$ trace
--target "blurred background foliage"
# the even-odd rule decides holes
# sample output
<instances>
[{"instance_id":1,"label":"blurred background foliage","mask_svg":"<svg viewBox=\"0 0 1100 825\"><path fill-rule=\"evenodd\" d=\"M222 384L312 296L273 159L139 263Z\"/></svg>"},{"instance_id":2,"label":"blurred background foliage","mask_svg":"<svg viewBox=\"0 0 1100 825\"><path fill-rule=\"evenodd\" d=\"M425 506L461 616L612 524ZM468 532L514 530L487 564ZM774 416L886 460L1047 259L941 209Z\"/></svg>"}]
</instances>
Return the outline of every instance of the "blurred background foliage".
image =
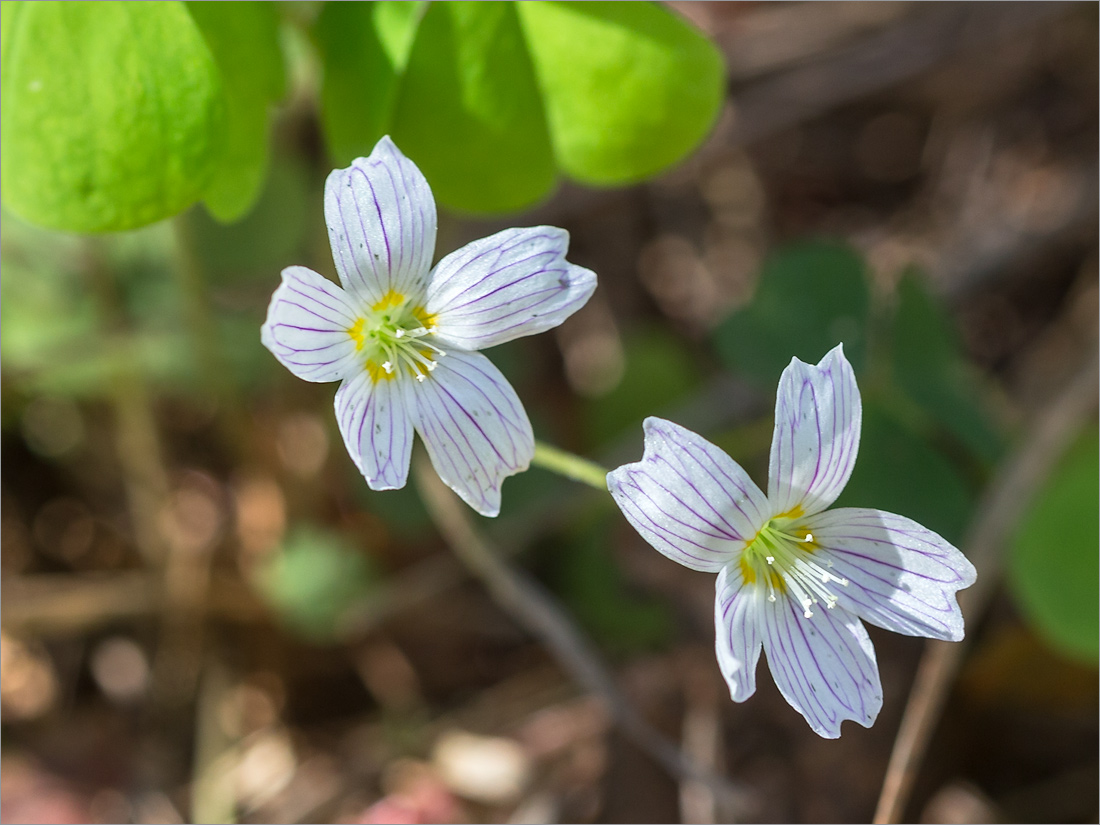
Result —
<instances>
[{"instance_id":1,"label":"blurred background foliage","mask_svg":"<svg viewBox=\"0 0 1100 825\"><path fill-rule=\"evenodd\" d=\"M332 388L294 380L259 344L259 328L281 267L302 263L334 276L321 209L324 178L388 134L423 168L441 205L438 256L507 225L560 224L572 232L571 260L597 270L602 284L591 304L554 334L508 343L490 353L525 401L538 436L613 466L641 455L641 420L657 414L702 431L765 483L776 381L792 355L813 363L839 342L856 368L865 410L859 461L839 504L899 511L963 544L983 496L1035 415L1096 346L1096 10L869 4L3 2L0 64L3 198L0 351L2 358L5 821L176 821L193 815L228 820L452 821L512 816L549 798L563 821L701 817L633 760L550 660L450 559L415 490L371 493L345 454L331 414ZM640 707L670 731L703 713L730 736L719 757L747 778L769 775L766 820L867 819L920 648L918 641L875 635L888 699L878 728L845 731L842 761L824 752L766 684L750 706L724 702L710 655L711 585L672 567L628 531L611 501L537 468L506 482L501 518L480 525L556 596L613 661ZM971 626L974 650L915 798L914 817L977 816L1082 821L1095 816L1098 443L1093 419L1027 505L1005 551L1006 583L983 622ZM457 725L518 741L541 780L495 797L460 785L433 744ZM565 745L535 724L552 711Z\"/></svg>"}]
</instances>

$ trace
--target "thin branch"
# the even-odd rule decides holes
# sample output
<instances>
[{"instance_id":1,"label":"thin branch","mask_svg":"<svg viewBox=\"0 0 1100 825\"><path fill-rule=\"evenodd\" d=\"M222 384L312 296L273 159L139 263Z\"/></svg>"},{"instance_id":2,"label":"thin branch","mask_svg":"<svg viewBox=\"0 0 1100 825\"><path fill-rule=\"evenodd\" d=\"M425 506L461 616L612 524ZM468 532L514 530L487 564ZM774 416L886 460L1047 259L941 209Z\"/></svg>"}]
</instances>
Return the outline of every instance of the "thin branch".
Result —
<instances>
[{"instance_id":1,"label":"thin branch","mask_svg":"<svg viewBox=\"0 0 1100 825\"><path fill-rule=\"evenodd\" d=\"M748 789L698 765L682 753L679 748L642 719L619 690L612 675L588 642L546 591L520 571L510 566L475 528L463 504L439 479L423 454L419 452L414 460L415 477L419 491L434 522L455 554L477 578L481 580L497 603L546 645L560 663L583 687L603 700L623 732L679 780L693 780L703 783L740 818L750 818L756 808L754 796Z\"/></svg>"},{"instance_id":2,"label":"thin branch","mask_svg":"<svg viewBox=\"0 0 1100 825\"><path fill-rule=\"evenodd\" d=\"M1061 455L1097 405L1097 359L1096 352L1036 417L1025 440L992 481L980 503L962 547L978 572L976 584L960 594L959 603L968 624L972 626L988 606L1000 578L1003 546L1017 522ZM874 819L876 823L898 822L902 816L917 773L950 688L966 649L966 643L931 641L926 646L892 752Z\"/></svg>"}]
</instances>

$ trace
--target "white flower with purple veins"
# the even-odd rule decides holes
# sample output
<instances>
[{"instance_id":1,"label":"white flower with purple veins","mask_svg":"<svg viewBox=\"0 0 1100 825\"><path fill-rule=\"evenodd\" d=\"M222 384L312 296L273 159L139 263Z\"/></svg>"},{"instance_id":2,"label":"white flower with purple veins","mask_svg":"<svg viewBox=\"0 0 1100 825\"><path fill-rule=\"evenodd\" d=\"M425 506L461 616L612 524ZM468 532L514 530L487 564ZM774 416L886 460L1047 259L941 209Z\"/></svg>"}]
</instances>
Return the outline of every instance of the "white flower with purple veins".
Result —
<instances>
[{"instance_id":1,"label":"white flower with purple veins","mask_svg":"<svg viewBox=\"0 0 1100 825\"><path fill-rule=\"evenodd\" d=\"M261 341L294 375L312 382L343 381L335 397L336 417L348 451L372 490L397 489L406 484L414 430L420 434L438 475L479 513L494 517L499 511L502 479L527 469L535 448L530 422L512 386L479 350L555 327L584 304L597 286L594 272L565 262L569 233L555 227L512 228L467 245L431 267L436 237L436 208L429 185L419 169L385 136L368 157L329 174L325 191L325 216L340 286L302 266L288 267L272 298Z\"/></svg>"},{"instance_id":2,"label":"white flower with purple veins","mask_svg":"<svg viewBox=\"0 0 1100 825\"><path fill-rule=\"evenodd\" d=\"M955 593L976 581L971 563L944 538L905 517L871 509L847 508L827 510L845 487L856 459L861 423L861 401L852 368L838 345L815 367L793 358L779 381L767 496L727 454L691 431L655 417L645 421L645 451L642 461L620 467L607 475L610 491L632 526L661 553L691 569L716 573L716 655L734 701L744 701L755 692L755 672L762 647L779 691L821 737L837 738L845 718L869 728L881 708L882 691L874 650L861 620L904 634L956 641L963 637L963 622Z\"/></svg>"}]
</instances>

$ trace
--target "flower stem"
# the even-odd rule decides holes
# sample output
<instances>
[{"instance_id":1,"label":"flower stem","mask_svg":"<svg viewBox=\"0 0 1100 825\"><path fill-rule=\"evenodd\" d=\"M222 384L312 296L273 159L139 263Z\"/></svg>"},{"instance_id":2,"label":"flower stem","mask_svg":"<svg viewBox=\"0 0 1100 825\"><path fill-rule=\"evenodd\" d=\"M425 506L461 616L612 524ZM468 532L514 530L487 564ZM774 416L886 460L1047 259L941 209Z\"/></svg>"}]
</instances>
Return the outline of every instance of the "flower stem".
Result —
<instances>
[{"instance_id":1,"label":"flower stem","mask_svg":"<svg viewBox=\"0 0 1100 825\"><path fill-rule=\"evenodd\" d=\"M536 440L532 464L601 490L607 491L606 475L608 471L596 463Z\"/></svg>"}]
</instances>

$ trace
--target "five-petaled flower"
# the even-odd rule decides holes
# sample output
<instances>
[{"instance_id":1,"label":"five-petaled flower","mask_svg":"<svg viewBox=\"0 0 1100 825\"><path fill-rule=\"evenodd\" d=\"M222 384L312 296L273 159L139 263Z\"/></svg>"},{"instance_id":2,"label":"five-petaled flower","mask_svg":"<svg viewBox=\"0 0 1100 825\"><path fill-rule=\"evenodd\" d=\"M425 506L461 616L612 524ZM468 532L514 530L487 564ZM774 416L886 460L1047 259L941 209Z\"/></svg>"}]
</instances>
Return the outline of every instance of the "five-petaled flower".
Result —
<instances>
[{"instance_id":1,"label":"five-petaled flower","mask_svg":"<svg viewBox=\"0 0 1100 825\"><path fill-rule=\"evenodd\" d=\"M430 187L419 169L385 136L368 157L331 173L326 182L324 208L334 260L342 288L305 267L288 267L272 298L262 333L263 344L295 375L311 382L343 381L335 397L336 419L351 457L373 490L396 489L406 484L414 430L419 433L441 478L478 512L491 517L499 512L502 479L527 468L535 450L530 422L512 386L479 350L555 327L585 303L597 285L595 273L564 261L569 233L555 227L511 228L463 247L431 267L436 237L436 210Z\"/></svg>"},{"instance_id":2,"label":"five-petaled flower","mask_svg":"<svg viewBox=\"0 0 1100 825\"><path fill-rule=\"evenodd\" d=\"M857 455L862 405L852 369L838 345L815 367L793 358L779 382L766 497L734 460L703 438L671 422L651 417L645 421L645 449L642 461L620 467L608 474L609 489L632 526L661 553L692 569L716 573L716 655L734 701L743 701L755 692L755 673L762 646L779 691L821 737L836 738L845 718L870 727L882 707L882 690L873 647L860 619L899 633L957 641L963 637L963 623L955 592L974 583L976 571L967 559L942 537L907 518L873 509L840 508L827 511L847 483Z\"/></svg>"}]
</instances>

